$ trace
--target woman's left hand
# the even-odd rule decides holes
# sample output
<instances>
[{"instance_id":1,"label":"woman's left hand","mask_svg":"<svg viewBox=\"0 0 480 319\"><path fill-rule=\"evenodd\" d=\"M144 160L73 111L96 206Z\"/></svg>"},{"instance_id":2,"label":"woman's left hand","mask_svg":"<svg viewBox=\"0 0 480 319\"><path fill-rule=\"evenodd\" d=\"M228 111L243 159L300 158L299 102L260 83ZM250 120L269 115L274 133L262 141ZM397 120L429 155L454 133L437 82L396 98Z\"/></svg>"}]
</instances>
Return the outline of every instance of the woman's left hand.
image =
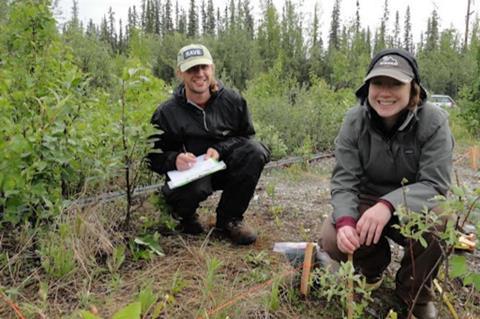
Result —
<instances>
[{"instance_id":1,"label":"woman's left hand","mask_svg":"<svg viewBox=\"0 0 480 319\"><path fill-rule=\"evenodd\" d=\"M392 214L390 210L384 203L378 203L366 210L358 221L356 227L360 240L360 244L363 245L370 246L372 243L377 244L379 240L383 230L385 226L391 218Z\"/></svg>"}]
</instances>

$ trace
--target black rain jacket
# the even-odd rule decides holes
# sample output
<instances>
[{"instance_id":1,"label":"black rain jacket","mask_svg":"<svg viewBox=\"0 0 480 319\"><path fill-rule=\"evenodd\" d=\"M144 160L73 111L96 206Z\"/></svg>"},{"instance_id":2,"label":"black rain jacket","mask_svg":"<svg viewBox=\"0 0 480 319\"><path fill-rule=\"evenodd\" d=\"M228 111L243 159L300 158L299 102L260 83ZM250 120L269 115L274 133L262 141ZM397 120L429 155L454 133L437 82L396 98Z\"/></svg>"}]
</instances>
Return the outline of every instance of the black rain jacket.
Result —
<instances>
[{"instance_id":1,"label":"black rain jacket","mask_svg":"<svg viewBox=\"0 0 480 319\"><path fill-rule=\"evenodd\" d=\"M153 150L147 156L147 160L151 169L160 174L176 169L175 163L177 155L181 152L189 151L197 156L206 152L209 147L216 149L220 155L220 159L228 157L234 148L245 140L253 137L255 132L245 99L235 91L226 88L219 82L219 91L213 92L204 109L187 100L185 96L185 89L183 84L179 85L170 99L158 106L152 117L151 123L162 132L151 137L154 142ZM270 152L263 144L266 162L270 159Z\"/></svg>"}]
</instances>

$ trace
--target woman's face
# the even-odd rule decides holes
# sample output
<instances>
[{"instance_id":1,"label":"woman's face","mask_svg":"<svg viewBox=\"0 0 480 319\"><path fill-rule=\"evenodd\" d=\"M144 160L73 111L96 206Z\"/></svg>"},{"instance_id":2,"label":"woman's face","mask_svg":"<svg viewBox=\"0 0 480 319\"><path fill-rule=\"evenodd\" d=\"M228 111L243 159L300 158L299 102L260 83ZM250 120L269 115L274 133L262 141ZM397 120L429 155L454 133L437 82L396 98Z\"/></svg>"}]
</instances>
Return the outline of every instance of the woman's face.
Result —
<instances>
[{"instance_id":1,"label":"woman's face","mask_svg":"<svg viewBox=\"0 0 480 319\"><path fill-rule=\"evenodd\" d=\"M384 76L371 78L369 85L369 89L368 100L371 106L385 122L390 127L394 125L400 114L408 105L410 98L411 83L406 84L392 78Z\"/></svg>"}]
</instances>

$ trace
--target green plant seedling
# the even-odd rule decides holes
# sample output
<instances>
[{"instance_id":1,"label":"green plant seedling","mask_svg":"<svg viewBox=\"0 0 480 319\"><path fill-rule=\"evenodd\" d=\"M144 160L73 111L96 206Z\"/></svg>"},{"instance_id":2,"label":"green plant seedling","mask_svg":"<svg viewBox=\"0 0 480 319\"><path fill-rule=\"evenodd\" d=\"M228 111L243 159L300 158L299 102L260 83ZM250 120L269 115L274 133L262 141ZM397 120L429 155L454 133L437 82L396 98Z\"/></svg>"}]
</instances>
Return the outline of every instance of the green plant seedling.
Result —
<instances>
[{"instance_id":1,"label":"green plant seedling","mask_svg":"<svg viewBox=\"0 0 480 319\"><path fill-rule=\"evenodd\" d=\"M368 304L372 299L370 296L370 291L365 288L365 279L362 279L360 275L354 273L354 269L351 262L346 262L341 264L337 272L331 273L329 267L325 268L321 267L315 269L312 273L311 283L312 285L312 295L321 298L326 298L329 303L333 301L332 306L338 308L334 311L340 311L345 315L346 306L353 306L353 318L363 318L364 311ZM353 303L353 305L348 305L349 296L350 296L352 292L346 283L352 281L354 285L354 293L358 296Z\"/></svg>"},{"instance_id":2,"label":"green plant seedling","mask_svg":"<svg viewBox=\"0 0 480 319\"><path fill-rule=\"evenodd\" d=\"M280 291L280 278L276 277L273 281L270 293L266 297L264 300L265 306L269 311L273 312L277 311L280 307L281 306Z\"/></svg>"},{"instance_id":3,"label":"green plant seedling","mask_svg":"<svg viewBox=\"0 0 480 319\"><path fill-rule=\"evenodd\" d=\"M153 234L146 234L142 236L137 237L132 241L130 243L130 249L133 255L134 259L138 260L139 259L144 259L148 260L152 259L154 255L160 256L161 257L165 256L159 242L160 235L157 231Z\"/></svg>"},{"instance_id":4,"label":"green plant seedling","mask_svg":"<svg viewBox=\"0 0 480 319\"><path fill-rule=\"evenodd\" d=\"M112 254L107 261L107 266L111 274L117 273L124 262L125 260L125 246L121 245L123 246L120 246L114 247Z\"/></svg>"},{"instance_id":5,"label":"green plant seedling","mask_svg":"<svg viewBox=\"0 0 480 319\"><path fill-rule=\"evenodd\" d=\"M74 255L73 251L66 246L67 242L59 236L55 234L51 234L53 236L42 241L39 252L41 259L41 263L42 267L49 276L56 279L63 277L75 270L76 266Z\"/></svg>"}]
</instances>

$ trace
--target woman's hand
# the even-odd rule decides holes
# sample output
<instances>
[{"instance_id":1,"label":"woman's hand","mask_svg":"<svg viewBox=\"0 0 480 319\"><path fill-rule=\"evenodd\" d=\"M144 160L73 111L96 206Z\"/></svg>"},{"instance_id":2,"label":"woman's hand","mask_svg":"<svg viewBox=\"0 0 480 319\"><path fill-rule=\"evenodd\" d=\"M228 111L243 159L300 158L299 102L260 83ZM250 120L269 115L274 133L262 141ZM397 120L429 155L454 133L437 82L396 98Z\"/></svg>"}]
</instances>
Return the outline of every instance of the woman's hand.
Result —
<instances>
[{"instance_id":1,"label":"woman's hand","mask_svg":"<svg viewBox=\"0 0 480 319\"><path fill-rule=\"evenodd\" d=\"M186 152L187 153L179 153L176 158L176 162L175 162L177 170L182 171L186 170L190 168L195 164L196 160L196 158L194 154Z\"/></svg>"},{"instance_id":2,"label":"woman's hand","mask_svg":"<svg viewBox=\"0 0 480 319\"><path fill-rule=\"evenodd\" d=\"M353 254L355 250L359 248L360 244L359 237L355 228L347 225L348 226L344 226L337 230L337 245L340 251L347 254Z\"/></svg>"},{"instance_id":3,"label":"woman's hand","mask_svg":"<svg viewBox=\"0 0 480 319\"><path fill-rule=\"evenodd\" d=\"M356 226L356 230L359 235L359 240L360 244L368 246L372 244L372 243L377 244L379 240L383 230L385 226L389 221L392 215L390 209L384 204L380 202L366 210L358 221Z\"/></svg>"}]
</instances>

